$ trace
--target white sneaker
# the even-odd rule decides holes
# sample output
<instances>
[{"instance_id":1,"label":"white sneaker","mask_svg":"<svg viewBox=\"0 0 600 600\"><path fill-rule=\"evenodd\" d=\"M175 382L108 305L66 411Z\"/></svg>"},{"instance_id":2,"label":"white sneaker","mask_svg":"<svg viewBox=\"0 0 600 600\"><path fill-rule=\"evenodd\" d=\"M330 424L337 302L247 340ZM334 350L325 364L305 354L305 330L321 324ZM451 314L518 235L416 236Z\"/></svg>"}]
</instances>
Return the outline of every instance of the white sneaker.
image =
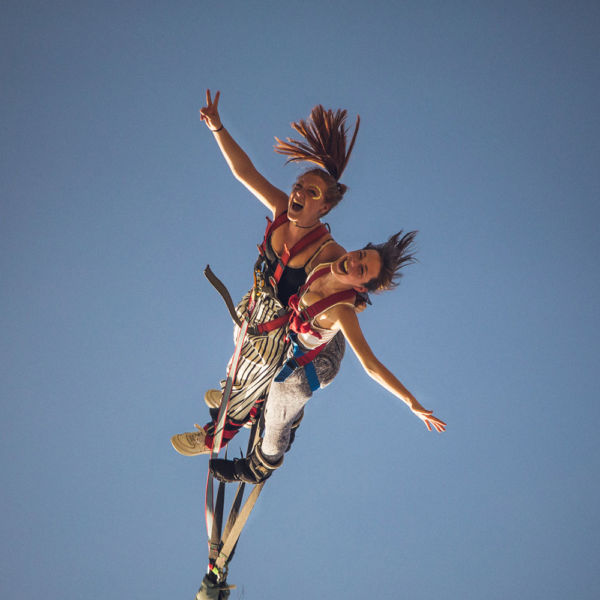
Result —
<instances>
[{"instance_id":1,"label":"white sneaker","mask_svg":"<svg viewBox=\"0 0 600 600\"><path fill-rule=\"evenodd\" d=\"M171 437L171 441L173 448L179 453L186 456L192 456L211 453L211 449L207 447L205 441L206 433L202 427L196 424L195 425L197 431L177 434Z\"/></svg>"}]
</instances>

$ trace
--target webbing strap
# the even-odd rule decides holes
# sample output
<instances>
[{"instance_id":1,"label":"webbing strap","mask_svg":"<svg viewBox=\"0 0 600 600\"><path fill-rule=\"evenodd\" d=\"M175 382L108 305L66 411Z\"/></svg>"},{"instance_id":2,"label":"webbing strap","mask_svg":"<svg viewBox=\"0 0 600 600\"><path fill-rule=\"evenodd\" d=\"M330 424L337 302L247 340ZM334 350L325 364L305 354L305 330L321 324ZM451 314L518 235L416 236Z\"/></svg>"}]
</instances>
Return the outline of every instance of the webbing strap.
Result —
<instances>
[{"instance_id":1,"label":"webbing strap","mask_svg":"<svg viewBox=\"0 0 600 600\"><path fill-rule=\"evenodd\" d=\"M340 302L353 299L355 298L356 294L355 290L351 289L347 289L333 294L314 303L298 312L298 316L304 321L307 322L311 320L322 312Z\"/></svg>"},{"instance_id":2,"label":"webbing strap","mask_svg":"<svg viewBox=\"0 0 600 600\"><path fill-rule=\"evenodd\" d=\"M261 246L259 246L259 251L264 252L265 246L268 239L271 234L279 227L288 221L287 215L287 211L285 211L281 214L273 221L268 217L266 217L267 222L267 226L265 232L263 242Z\"/></svg>"},{"instance_id":3,"label":"webbing strap","mask_svg":"<svg viewBox=\"0 0 600 600\"><path fill-rule=\"evenodd\" d=\"M258 334L268 333L269 332L284 326L289 322L290 314L291 313L287 312L286 313L270 321L263 323L261 323L252 328L252 333L256 332Z\"/></svg>"},{"instance_id":4,"label":"webbing strap","mask_svg":"<svg viewBox=\"0 0 600 600\"><path fill-rule=\"evenodd\" d=\"M329 266L324 267L318 268L314 270L307 280L300 289L299 292L300 293L304 291L317 279L326 274L331 270Z\"/></svg>"},{"instance_id":5,"label":"webbing strap","mask_svg":"<svg viewBox=\"0 0 600 600\"><path fill-rule=\"evenodd\" d=\"M240 535L264 485L265 481L256 485L246 500L243 507L230 530L227 537L224 541L220 552L215 562L215 566L221 571L227 563Z\"/></svg>"},{"instance_id":6,"label":"webbing strap","mask_svg":"<svg viewBox=\"0 0 600 600\"><path fill-rule=\"evenodd\" d=\"M225 490L225 484L220 481L218 488L217 497L214 514L212 529L209 539L209 563L213 563L217 556L220 548L221 530L223 518L223 514Z\"/></svg>"},{"instance_id":7,"label":"webbing strap","mask_svg":"<svg viewBox=\"0 0 600 600\"><path fill-rule=\"evenodd\" d=\"M216 506L213 501L213 476L209 469L207 477L205 514L209 546L209 568L216 574L218 578L222 577L228 561L234 552L237 541L262 488L262 483L254 489L240 510L244 489L244 483L240 484L230 512L223 536L221 536L225 488L225 484L221 482L218 487ZM214 433L211 459L218 456L227 419L227 413L234 379L237 371L243 345L250 327L249 322L252 318L253 306L249 306L250 315L247 320L240 320L236 313L230 296L226 288L210 269L207 264L205 275L221 295L225 301L232 317L239 326L239 330L234 353L231 360L218 414L216 428ZM258 438L258 428L256 422L252 430L249 442L248 455ZM286 322L288 317L286 313Z\"/></svg>"},{"instance_id":8,"label":"webbing strap","mask_svg":"<svg viewBox=\"0 0 600 600\"><path fill-rule=\"evenodd\" d=\"M235 310L234 304L226 287L223 283L212 271L208 264L204 270L204 274L211 284L212 284L222 297L234 322L241 328L241 321Z\"/></svg>"},{"instance_id":9,"label":"webbing strap","mask_svg":"<svg viewBox=\"0 0 600 600\"><path fill-rule=\"evenodd\" d=\"M314 392L320 388L320 384L316 370L313 362L311 361L304 366L305 372L311 391Z\"/></svg>"},{"instance_id":10,"label":"webbing strap","mask_svg":"<svg viewBox=\"0 0 600 600\"><path fill-rule=\"evenodd\" d=\"M218 550L210 560L213 569L216 569L218 575L225 568L232 557L238 540L260 492L256 492L253 490L240 511L245 485L244 481L239 483L222 538L219 544ZM259 438L259 433L258 420L254 424L250 433L247 451L247 456L251 453Z\"/></svg>"},{"instance_id":11,"label":"webbing strap","mask_svg":"<svg viewBox=\"0 0 600 600\"><path fill-rule=\"evenodd\" d=\"M232 358L221 402L211 454L211 459L217 457L220 449L226 418L229 402L242 348L248 327L248 321L244 320L238 334L235 351ZM213 501L213 477L209 469L207 477L206 492L206 512L205 512L207 532L209 539L212 539L214 522Z\"/></svg>"},{"instance_id":12,"label":"webbing strap","mask_svg":"<svg viewBox=\"0 0 600 600\"><path fill-rule=\"evenodd\" d=\"M206 277L222 297L233 320L239 328L243 325L235 309L231 296L223 282L214 274L209 265L203 270ZM286 311L285 313L268 322L260 323L255 326L249 325L247 333L250 335L259 335L268 334L269 332L284 326L289 322L289 312Z\"/></svg>"},{"instance_id":13,"label":"webbing strap","mask_svg":"<svg viewBox=\"0 0 600 600\"><path fill-rule=\"evenodd\" d=\"M246 485L244 482L240 482L231 508L226 526L222 537L225 539L229 536L229 533L238 515L243 497L243 493ZM256 419L251 429L247 447L246 456L250 455L259 438L259 431L258 424L260 419Z\"/></svg>"},{"instance_id":14,"label":"webbing strap","mask_svg":"<svg viewBox=\"0 0 600 600\"><path fill-rule=\"evenodd\" d=\"M310 388L313 392L320 388L320 384L313 361L312 361L304 365L305 374ZM297 363L292 363L291 359L286 362L273 381L280 382L285 381L295 370L301 366Z\"/></svg>"},{"instance_id":15,"label":"webbing strap","mask_svg":"<svg viewBox=\"0 0 600 600\"><path fill-rule=\"evenodd\" d=\"M289 261L307 247L311 244L328 234L329 232L328 226L322 223L319 227L304 235L290 250L285 243L281 257L278 257L277 265L273 274L273 279L276 285L278 283ZM260 254L263 256L266 250L266 245L269 238L275 230L288 221L287 210L281 214L273 221L267 217L267 226L262 244L258 246Z\"/></svg>"},{"instance_id":16,"label":"webbing strap","mask_svg":"<svg viewBox=\"0 0 600 600\"><path fill-rule=\"evenodd\" d=\"M276 282L278 283L289 260L299 253L311 244L329 233L329 231L326 226L322 224L317 228L308 233L303 237L293 246L290 251L284 243L284 250L279 260L273 276Z\"/></svg>"},{"instance_id":17,"label":"webbing strap","mask_svg":"<svg viewBox=\"0 0 600 600\"><path fill-rule=\"evenodd\" d=\"M293 356L288 359L274 379L274 381L280 382L285 381L298 367L304 367L307 378L311 391L315 391L320 388L320 383L313 362L314 358L323 350L326 344L321 345L308 351L304 352L297 342L297 338L294 333L289 335L293 350Z\"/></svg>"}]
</instances>

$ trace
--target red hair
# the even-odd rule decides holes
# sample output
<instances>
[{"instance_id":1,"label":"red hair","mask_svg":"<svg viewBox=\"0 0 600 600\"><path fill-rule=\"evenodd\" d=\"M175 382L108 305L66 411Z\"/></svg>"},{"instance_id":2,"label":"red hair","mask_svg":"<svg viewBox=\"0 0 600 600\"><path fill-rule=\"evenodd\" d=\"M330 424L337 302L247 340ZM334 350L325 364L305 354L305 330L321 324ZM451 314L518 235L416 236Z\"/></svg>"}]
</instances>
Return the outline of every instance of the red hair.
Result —
<instances>
[{"instance_id":1,"label":"red hair","mask_svg":"<svg viewBox=\"0 0 600 600\"><path fill-rule=\"evenodd\" d=\"M346 127L347 111L342 109L332 110L325 110L322 105L318 105L313 108L307 121L303 120L291 124L292 128L302 135L305 142L288 138L285 143L276 137L277 143L274 148L276 152L288 156L286 163L302 161L314 163L321 168L308 169L307 173L319 175L327 186L325 199L333 208L342 198L348 187L338 182L346 167L354 145L360 124L360 119L358 115L350 144L347 148L347 135L350 130Z\"/></svg>"}]
</instances>

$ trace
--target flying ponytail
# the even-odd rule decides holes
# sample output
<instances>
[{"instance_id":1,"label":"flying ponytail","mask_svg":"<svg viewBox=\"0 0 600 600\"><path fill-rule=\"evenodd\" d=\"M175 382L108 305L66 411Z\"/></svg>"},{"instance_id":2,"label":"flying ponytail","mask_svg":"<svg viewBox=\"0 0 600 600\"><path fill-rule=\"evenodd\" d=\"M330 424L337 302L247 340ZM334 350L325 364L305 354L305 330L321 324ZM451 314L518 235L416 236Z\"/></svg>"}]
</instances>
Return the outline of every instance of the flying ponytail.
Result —
<instances>
[{"instance_id":1,"label":"flying ponytail","mask_svg":"<svg viewBox=\"0 0 600 600\"><path fill-rule=\"evenodd\" d=\"M309 162L315 164L320 168L312 169L306 172L320 175L327 185L326 200L333 208L341 199L348 187L338 182L346 167L355 143L360 124L360 119L358 115L350 143L347 148L347 135L349 130L346 126L347 111L343 109L337 109L334 113L332 109L325 110L322 105L317 105L312 110L309 119L291 123L292 128L302 136L305 141L301 141L289 138L284 142L276 137L277 143L274 148L276 152L288 156L286 163L293 162Z\"/></svg>"}]
</instances>

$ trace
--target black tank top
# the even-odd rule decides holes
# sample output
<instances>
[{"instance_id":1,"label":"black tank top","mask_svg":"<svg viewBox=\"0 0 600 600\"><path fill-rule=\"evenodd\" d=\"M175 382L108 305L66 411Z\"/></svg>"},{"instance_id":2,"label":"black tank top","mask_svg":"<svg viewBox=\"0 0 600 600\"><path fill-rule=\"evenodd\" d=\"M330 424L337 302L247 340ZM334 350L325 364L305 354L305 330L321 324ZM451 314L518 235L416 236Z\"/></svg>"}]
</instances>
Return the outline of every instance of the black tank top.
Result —
<instances>
[{"instance_id":1,"label":"black tank top","mask_svg":"<svg viewBox=\"0 0 600 600\"><path fill-rule=\"evenodd\" d=\"M286 266L277 285L277 296L283 306L287 306L289 299L293 294L297 293L299 288L305 283L307 277L305 266L294 268ZM278 258L272 247L270 236L265 245L265 254L264 258L270 275L274 273L278 263Z\"/></svg>"}]
</instances>

